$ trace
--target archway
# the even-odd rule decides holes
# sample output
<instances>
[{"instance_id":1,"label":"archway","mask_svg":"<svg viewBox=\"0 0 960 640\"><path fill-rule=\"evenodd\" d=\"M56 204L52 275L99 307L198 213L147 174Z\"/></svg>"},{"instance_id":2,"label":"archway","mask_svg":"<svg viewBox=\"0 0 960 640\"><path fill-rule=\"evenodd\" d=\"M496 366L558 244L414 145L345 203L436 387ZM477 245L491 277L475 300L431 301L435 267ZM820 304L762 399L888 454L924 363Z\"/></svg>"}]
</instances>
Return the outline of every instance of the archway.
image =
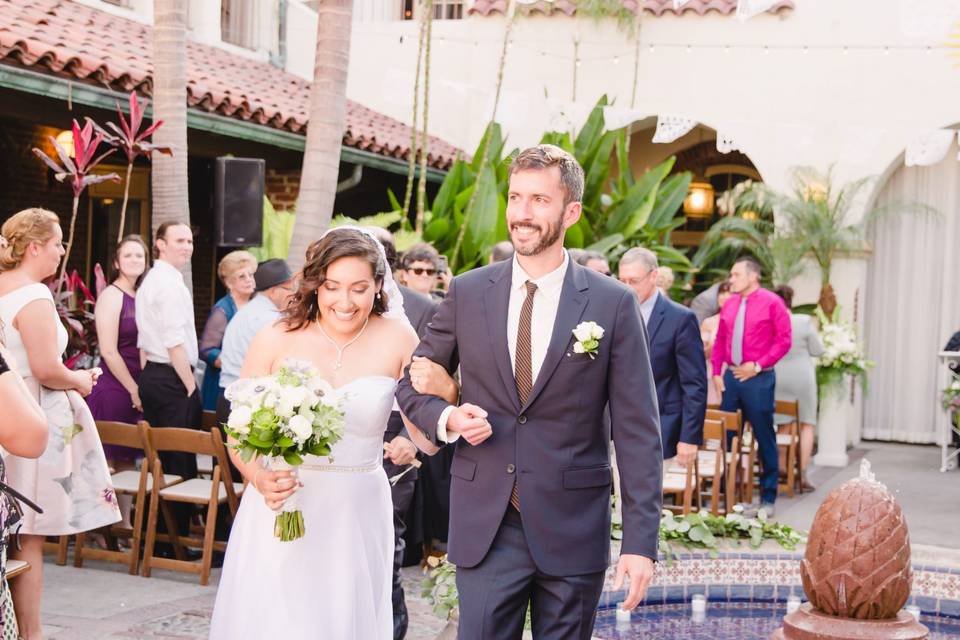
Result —
<instances>
[{"instance_id":1,"label":"archway","mask_svg":"<svg viewBox=\"0 0 960 640\"><path fill-rule=\"evenodd\" d=\"M875 195L876 204L889 207L894 213L880 220L871 230L869 240L872 253L867 262L864 313L864 334L868 355L877 365L870 375L870 388L864 400L864 419L862 432L863 438L920 443L938 442L946 417L938 404L944 377L937 356L951 334L960 328L960 298L957 294L957 277L960 267L960 166L955 142L944 158L934 166L906 167L902 153L887 172ZM898 213L909 203L924 204L936 210L938 214Z\"/></svg>"}]
</instances>

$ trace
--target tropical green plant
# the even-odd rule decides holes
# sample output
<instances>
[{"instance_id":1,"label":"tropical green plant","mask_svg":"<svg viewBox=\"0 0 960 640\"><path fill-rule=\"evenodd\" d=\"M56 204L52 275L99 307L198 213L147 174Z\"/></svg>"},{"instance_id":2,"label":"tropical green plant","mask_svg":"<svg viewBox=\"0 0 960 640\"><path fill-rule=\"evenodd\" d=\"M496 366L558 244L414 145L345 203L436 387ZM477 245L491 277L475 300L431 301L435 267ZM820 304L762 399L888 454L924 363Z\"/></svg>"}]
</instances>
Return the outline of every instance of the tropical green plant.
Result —
<instances>
[{"instance_id":1,"label":"tropical green plant","mask_svg":"<svg viewBox=\"0 0 960 640\"><path fill-rule=\"evenodd\" d=\"M637 178L633 176L628 156L626 130L609 131L604 127L603 108L609 103L602 97L575 138L568 133L550 132L543 136L542 142L557 145L573 154L584 168L585 182L582 219L566 232L565 244L569 247L594 249L605 253L614 261L630 247L643 245L657 253L662 263L678 271L686 272L692 267L687 257L669 245L669 234L685 221L676 215L687 192L691 176L686 172L669 176L675 161L672 157ZM454 273L461 273L485 262L494 244L509 237L505 220L509 158L500 126L494 122L489 125L471 159L458 158L447 174L425 216L422 240L429 242L447 257ZM391 204L397 212L404 209L391 193ZM403 218L401 227L410 233L408 218Z\"/></svg>"},{"instance_id":2,"label":"tropical green plant","mask_svg":"<svg viewBox=\"0 0 960 640\"><path fill-rule=\"evenodd\" d=\"M68 237L59 275L57 287L62 288L72 249L80 196L86 187L106 181L121 181L116 173L102 174L93 173L94 168L107 156L114 152L113 147L100 155L96 155L104 139L100 129L88 118L82 129L75 118L72 122L73 156L50 135L49 140L56 152L59 162L53 159L39 148L33 148L33 153L45 163L54 173L54 178L60 182L69 182L73 195L72 210Z\"/></svg>"},{"instance_id":3,"label":"tropical green plant","mask_svg":"<svg viewBox=\"0 0 960 640\"><path fill-rule=\"evenodd\" d=\"M145 102L141 104L135 91L129 93L129 123L118 101L116 104L119 123L107 122L107 126L114 132L108 132L92 121L88 119L103 137L108 144L120 149L125 153L128 162L125 178L124 194L118 231L117 241L119 244L125 235L125 219L129 196L129 190L133 166L137 158L141 156L150 159L154 151L167 155L172 155L171 148L155 144L146 140L163 125L163 120L155 120L153 124L141 130L145 113Z\"/></svg>"},{"instance_id":4,"label":"tropical green plant","mask_svg":"<svg viewBox=\"0 0 960 640\"><path fill-rule=\"evenodd\" d=\"M854 219L853 212L862 202L864 190L874 183L874 177L859 178L838 188L834 185L832 168L824 172L811 167L796 167L791 170L791 186L789 192L781 193L763 184L755 184L753 188L745 191L740 199L740 206L771 215L775 212L784 241L777 249L792 248L791 257L811 255L819 267L821 278L819 305L829 317L838 306L831 280L833 263L840 255L865 250L866 236L871 225L884 216L898 212L932 212L931 208L915 203L896 203L868 206L858 219Z\"/></svg>"}]
</instances>

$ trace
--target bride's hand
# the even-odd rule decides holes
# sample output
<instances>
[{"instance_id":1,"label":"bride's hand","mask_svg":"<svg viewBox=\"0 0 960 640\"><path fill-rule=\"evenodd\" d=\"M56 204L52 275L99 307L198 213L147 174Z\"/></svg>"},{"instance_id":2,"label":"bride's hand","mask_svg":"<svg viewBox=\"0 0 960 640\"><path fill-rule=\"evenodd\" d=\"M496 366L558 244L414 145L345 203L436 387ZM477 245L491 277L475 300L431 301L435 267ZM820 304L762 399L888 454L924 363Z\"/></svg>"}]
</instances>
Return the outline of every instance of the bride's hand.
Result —
<instances>
[{"instance_id":1,"label":"bride's hand","mask_svg":"<svg viewBox=\"0 0 960 640\"><path fill-rule=\"evenodd\" d=\"M286 500L302 485L290 470L272 471L265 469L258 469L255 474L252 482L257 491L263 495L265 503L271 510L278 511Z\"/></svg>"},{"instance_id":2,"label":"bride's hand","mask_svg":"<svg viewBox=\"0 0 960 640\"><path fill-rule=\"evenodd\" d=\"M398 435L391 442L383 444L385 449L384 458L390 459L396 466L403 466L411 464L416 458L417 448L409 439Z\"/></svg>"},{"instance_id":3,"label":"bride's hand","mask_svg":"<svg viewBox=\"0 0 960 640\"><path fill-rule=\"evenodd\" d=\"M454 399L458 395L458 391L455 380L449 375L445 368L425 357L415 356L411 364L409 373L412 385L418 393L447 398L452 395Z\"/></svg>"}]
</instances>

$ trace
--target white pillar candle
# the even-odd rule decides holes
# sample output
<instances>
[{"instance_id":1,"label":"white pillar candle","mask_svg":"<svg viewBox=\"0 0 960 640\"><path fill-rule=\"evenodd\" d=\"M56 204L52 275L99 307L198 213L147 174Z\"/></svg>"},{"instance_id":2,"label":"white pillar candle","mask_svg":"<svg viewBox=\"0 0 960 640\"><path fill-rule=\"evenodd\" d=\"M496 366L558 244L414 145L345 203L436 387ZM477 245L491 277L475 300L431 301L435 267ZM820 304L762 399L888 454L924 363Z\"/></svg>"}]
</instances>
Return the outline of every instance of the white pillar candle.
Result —
<instances>
[{"instance_id":1,"label":"white pillar candle","mask_svg":"<svg viewBox=\"0 0 960 640\"><path fill-rule=\"evenodd\" d=\"M791 614L800 608L801 602L800 598L795 595L789 595L787 601L787 614Z\"/></svg>"},{"instance_id":2,"label":"white pillar candle","mask_svg":"<svg viewBox=\"0 0 960 640\"><path fill-rule=\"evenodd\" d=\"M704 595L700 594L695 594L692 598L691 603L693 612L698 613L702 613L706 611L706 599Z\"/></svg>"},{"instance_id":3,"label":"white pillar candle","mask_svg":"<svg viewBox=\"0 0 960 640\"><path fill-rule=\"evenodd\" d=\"M630 622L631 618L631 612L620 607L616 608L616 622Z\"/></svg>"}]
</instances>

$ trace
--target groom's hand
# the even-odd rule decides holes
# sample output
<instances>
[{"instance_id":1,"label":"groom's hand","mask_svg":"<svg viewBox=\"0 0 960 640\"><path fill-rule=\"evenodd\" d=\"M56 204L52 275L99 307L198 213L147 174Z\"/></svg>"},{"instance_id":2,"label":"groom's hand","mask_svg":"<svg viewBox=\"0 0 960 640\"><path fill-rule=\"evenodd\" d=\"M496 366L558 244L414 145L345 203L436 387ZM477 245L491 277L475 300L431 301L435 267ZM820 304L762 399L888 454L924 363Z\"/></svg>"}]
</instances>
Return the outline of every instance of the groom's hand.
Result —
<instances>
[{"instance_id":1,"label":"groom's hand","mask_svg":"<svg viewBox=\"0 0 960 640\"><path fill-rule=\"evenodd\" d=\"M477 445L489 438L492 434L492 428L487 419L487 412L473 404L465 403L454 409L448 417L447 428L448 433L458 433L472 445Z\"/></svg>"},{"instance_id":2,"label":"groom's hand","mask_svg":"<svg viewBox=\"0 0 960 640\"><path fill-rule=\"evenodd\" d=\"M617 566L615 581L612 589L617 590L621 589L626 575L629 575L630 584L627 596L621 606L624 610L631 611L642 601L653 574L653 564L652 560L644 556L632 554L624 554L620 556Z\"/></svg>"}]
</instances>

